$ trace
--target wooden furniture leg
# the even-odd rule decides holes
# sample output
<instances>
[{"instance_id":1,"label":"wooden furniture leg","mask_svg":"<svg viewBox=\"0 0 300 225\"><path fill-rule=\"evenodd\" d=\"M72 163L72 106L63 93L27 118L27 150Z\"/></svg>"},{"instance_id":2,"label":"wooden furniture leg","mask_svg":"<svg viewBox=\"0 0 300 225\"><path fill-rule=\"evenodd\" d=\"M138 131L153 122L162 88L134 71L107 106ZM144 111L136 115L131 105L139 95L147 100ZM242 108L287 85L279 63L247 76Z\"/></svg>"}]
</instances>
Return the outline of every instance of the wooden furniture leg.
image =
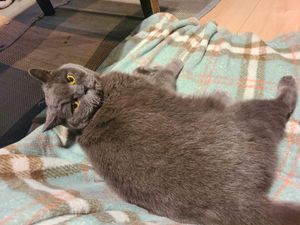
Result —
<instances>
[{"instance_id":1,"label":"wooden furniture leg","mask_svg":"<svg viewBox=\"0 0 300 225\"><path fill-rule=\"evenodd\" d=\"M143 12L144 16L147 17L151 16L151 15L160 11L159 3L158 0L140 0L141 5Z\"/></svg>"},{"instance_id":2,"label":"wooden furniture leg","mask_svg":"<svg viewBox=\"0 0 300 225\"><path fill-rule=\"evenodd\" d=\"M50 0L36 0L38 4L46 16L49 16L54 15L55 11Z\"/></svg>"},{"instance_id":3,"label":"wooden furniture leg","mask_svg":"<svg viewBox=\"0 0 300 225\"><path fill-rule=\"evenodd\" d=\"M160 11L160 9L158 0L140 0L140 1L144 16L147 17L151 16L151 15ZM50 1L51 0L36 0L42 10L46 16L50 16L54 14L55 12L55 11Z\"/></svg>"}]
</instances>

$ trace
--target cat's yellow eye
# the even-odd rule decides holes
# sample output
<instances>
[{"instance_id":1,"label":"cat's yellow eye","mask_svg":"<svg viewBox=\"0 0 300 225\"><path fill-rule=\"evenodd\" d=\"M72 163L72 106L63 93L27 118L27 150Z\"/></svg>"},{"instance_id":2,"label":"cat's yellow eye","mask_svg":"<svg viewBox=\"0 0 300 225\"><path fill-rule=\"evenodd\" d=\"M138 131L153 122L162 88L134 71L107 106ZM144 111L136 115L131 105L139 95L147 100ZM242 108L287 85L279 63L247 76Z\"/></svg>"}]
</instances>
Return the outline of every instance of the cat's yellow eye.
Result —
<instances>
[{"instance_id":1,"label":"cat's yellow eye","mask_svg":"<svg viewBox=\"0 0 300 225\"><path fill-rule=\"evenodd\" d=\"M76 100L71 103L72 111L73 111L79 107L80 106L80 102L77 100Z\"/></svg>"},{"instance_id":2,"label":"cat's yellow eye","mask_svg":"<svg viewBox=\"0 0 300 225\"><path fill-rule=\"evenodd\" d=\"M74 85L76 84L76 80L74 76L73 75L69 73L66 78L66 79L69 84Z\"/></svg>"}]
</instances>

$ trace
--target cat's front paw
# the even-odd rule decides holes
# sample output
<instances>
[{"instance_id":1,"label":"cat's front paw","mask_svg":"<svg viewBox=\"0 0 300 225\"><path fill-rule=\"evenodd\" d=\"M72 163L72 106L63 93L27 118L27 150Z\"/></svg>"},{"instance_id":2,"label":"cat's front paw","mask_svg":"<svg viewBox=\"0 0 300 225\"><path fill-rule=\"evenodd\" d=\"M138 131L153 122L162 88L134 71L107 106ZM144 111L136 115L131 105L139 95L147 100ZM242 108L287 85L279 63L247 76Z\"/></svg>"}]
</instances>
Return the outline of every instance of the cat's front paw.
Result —
<instances>
[{"instance_id":1,"label":"cat's front paw","mask_svg":"<svg viewBox=\"0 0 300 225\"><path fill-rule=\"evenodd\" d=\"M90 104L95 105L99 105L102 101L103 96L101 95L103 95L101 91L98 91L94 89L89 89L86 93L85 97L89 102Z\"/></svg>"},{"instance_id":2,"label":"cat's front paw","mask_svg":"<svg viewBox=\"0 0 300 225\"><path fill-rule=\"evenodd\" d=\"M175 75L176 79L183 68L184 66L184 65L182 60L178 59L173 59L165 68L168 70L172 71L174 77Z\"/></svg>"},{"instance_id":3,"label":"cat's front paw","mask_svg":"<svg viewBox=\"0 0 300 225\"><path fill-rule=\"evenodd\" d=\"M231 105L233 104L233 100L231 98L227 93L223 91L217 90L218 91L214 91L210 96L222 102L226 107Z\"/></svg>"},{"instance_id":4,"label":"cat's front paw","mask_svg":"<svg viewBox=\"0 0 300 225\"><path fill-rule=\"evenodd\" d=\"M182 69L184 65L182 60L178 59L174 59L167 65L171 65L169 66L174 67L178 69L179 70L181 70Z\"/></svg>"},{"instance_id":5,"label":"cat's front paw","mask_svg":"<svg viewBox=\"0 0 300 225\"><path fill-rule=\"evenodd\" d=\"M133 71L133 75L138 76L144 75L147 76L151 76L155 75L155 69L153 68L148 67L144 66L141 66L137 68Z\"/></svg>"}]
</instances>

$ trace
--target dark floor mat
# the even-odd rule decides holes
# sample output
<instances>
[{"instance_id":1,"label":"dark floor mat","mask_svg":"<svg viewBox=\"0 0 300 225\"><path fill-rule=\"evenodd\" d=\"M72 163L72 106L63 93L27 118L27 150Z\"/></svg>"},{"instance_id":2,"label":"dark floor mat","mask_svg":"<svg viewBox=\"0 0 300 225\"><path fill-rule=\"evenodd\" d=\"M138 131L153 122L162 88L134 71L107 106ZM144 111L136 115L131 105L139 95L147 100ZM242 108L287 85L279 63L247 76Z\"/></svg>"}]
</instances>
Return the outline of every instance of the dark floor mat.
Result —
<instances>
[{"instance_id":1,"label":"dark floor mat","mask_svg":"<svg viewBox=\"0 0 300 225\"><path fill-rule=\"evenodd\" d=\"M0 64L0 132L0 147L12 142L16 141L23 134L25 135L30 126L30 117L27 113L33 110L34 106L43 99L43 94L39 83L28 76L25 71L21 70L2 64ZM29 114L34 115L40 112L43 108L42 107L38 108L34 107L37 108ZM12 130L11 129L15 124L19 124L19 129L13 129L15 133L11 134ZM20 122L23 120L25 122Z\"/></svg>"}]
</instances>

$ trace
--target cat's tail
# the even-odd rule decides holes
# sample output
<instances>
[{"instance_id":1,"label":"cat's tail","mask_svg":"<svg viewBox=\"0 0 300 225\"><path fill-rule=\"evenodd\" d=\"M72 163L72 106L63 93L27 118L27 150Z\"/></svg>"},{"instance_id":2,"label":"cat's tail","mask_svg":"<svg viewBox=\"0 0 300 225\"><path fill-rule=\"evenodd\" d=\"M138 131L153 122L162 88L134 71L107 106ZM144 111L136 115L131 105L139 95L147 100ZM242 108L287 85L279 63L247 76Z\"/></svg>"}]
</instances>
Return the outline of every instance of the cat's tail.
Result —
<instances>
[{"instance_id":1,"label":"cat's tail","mask_svg":"<svg viewBox=\"0 0 300 225\"><path fill-rule=\"evenodd\" d=\"M202 212L200 219L197 224L206 225L300 225L300 205L292 203L278 202L274 202L268 199L264 198L263 200L255 203L249 202L250 204L245 207L241 206L237 208L231 207L224 211L224 208L220 211L214 213L210 212L204 218Z\"/></svg>"},{"instance_id":2,"label":"cat's tail","mask_svg":"<svg viewBox=\"0 0 300 225\"><path fill-rule=\"evenodd\" d=\"M269 201L265 206L265 211L269 221L268 225L300 225L300 205L298 205L293 203L275 202Z\"/></svg>"},{"instance_id":3,"label":"cat's tail","mask_svg":"<svg viewBox=\"0 0 300 225\"><path fill-rule=\"evenodd\" d=\"M296 106L298 97L297 88L298 90L297 84L295 80L292 76L286 76L282 77L278 84L278 93L277 100L285 104L287 108L287 119L289 119L289 118L293 112Z\"/></svg>"},{"instance_id":4,"label":"cat's tail","mask_svg":"<svg viewBox=\"0 0 300 225\"><path fill-rule=\"evenodd\" d=\"M284 202L275 202L268 199L264 199L261 204L253 205L249 206L237 213L237 217L232 220L234 221L229 221L227 217L224 217L222 221L226 221L226 223L222 222L219 224L226 225L300 225L300 205L292 203Z\"/></svg>"}]
</instances>

